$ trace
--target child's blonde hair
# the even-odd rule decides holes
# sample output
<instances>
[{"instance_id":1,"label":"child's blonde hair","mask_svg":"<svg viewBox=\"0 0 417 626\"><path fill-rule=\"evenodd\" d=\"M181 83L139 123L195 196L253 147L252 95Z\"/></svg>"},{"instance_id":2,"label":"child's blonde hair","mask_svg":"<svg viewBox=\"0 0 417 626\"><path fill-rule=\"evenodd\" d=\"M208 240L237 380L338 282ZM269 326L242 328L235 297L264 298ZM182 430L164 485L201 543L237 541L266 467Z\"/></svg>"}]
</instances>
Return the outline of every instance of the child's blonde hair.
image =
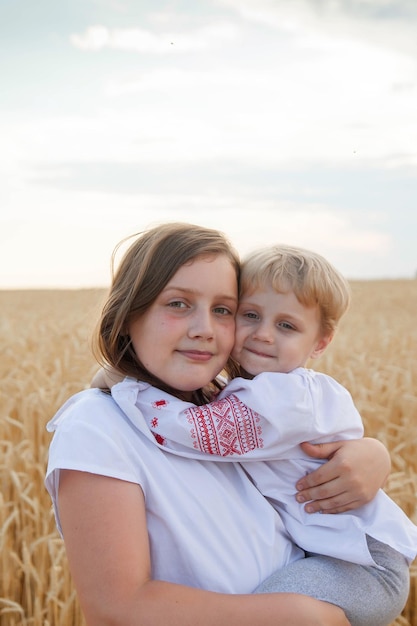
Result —
<instances>
[{"instance_id":1,"label":"child's blonde hair","mask_svg":"<svg viewBox=\"0 0 417 626\"><path fill-rule=\"evenodd\" d=\"M293 291L299 302L308 307L318 305L321 318L321 332L325 335L333 334L341 318L348 308L351 294L348 281L321 255L306 249L284 245L274 245L251 253L243 260L241 272L240 295L249 294L259 288L271 287L279 293Z\"/></svg>"}]
</instances>

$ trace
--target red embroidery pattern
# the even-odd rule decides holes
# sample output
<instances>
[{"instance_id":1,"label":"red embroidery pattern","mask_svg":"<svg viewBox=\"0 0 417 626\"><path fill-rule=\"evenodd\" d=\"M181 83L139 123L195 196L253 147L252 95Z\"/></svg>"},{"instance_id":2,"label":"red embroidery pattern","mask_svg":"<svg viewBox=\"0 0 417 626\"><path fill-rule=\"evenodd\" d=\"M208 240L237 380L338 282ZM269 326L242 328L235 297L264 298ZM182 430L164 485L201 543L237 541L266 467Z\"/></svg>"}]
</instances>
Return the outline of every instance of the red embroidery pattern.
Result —
<instances>
[{"instance_id":1,"label":"red embroidery pattern","mask_svg":"<svg viewBox=\"0 0 417 626\"><path fill-rule=\"evenodd\" d=\"M168 406L169 402L165 401L167 400L161 399L163 400L158 400L152 403L152 407L158 409Z\"/></svg>"},{"instance_id":2,"label":"red embroidery pattern","mask_svg":"<svg viewBox=\"0 0 417 626\"><path fill-rule=\"evenodd\" d=\"M262 431L259 414L253 411L239 400L234 394L230 396L207 405L189 408L185 411L188 421L191 426L191 435L194 440L194 448L209 454L221 456L236 455L241 455L248 451L259 448L263 448Z\"/></svg>"},{"instance_id":3,"label":"red embroidery pattern","mask_svg":"<svg viewBox=\"0 0 417 626\"><path fill-rule=\"evenodd\" d=\"M159 434L154 432L155 431L151 431L156 441L161 445L165 445L165 441L164 437Z\"/></svg>"},{"instance_id":4,"label":"red embroidery pattern","mask_svg":"<svg viewBox=\"0 0 417 626\"><path fill-rule=\"evenodd\" d=\"M157 417L153 417L150 423L151 428L157 428L158 426L159 421Z\"/></svg>"}]
</instances>

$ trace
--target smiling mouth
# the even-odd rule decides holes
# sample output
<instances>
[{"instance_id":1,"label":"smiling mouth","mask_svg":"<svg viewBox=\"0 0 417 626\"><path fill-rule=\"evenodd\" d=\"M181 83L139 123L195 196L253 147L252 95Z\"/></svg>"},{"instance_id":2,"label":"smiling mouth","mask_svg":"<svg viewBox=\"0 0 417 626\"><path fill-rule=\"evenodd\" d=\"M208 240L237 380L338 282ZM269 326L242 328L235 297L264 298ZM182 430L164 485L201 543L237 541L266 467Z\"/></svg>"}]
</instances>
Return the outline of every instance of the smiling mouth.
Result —
<instances>
[{"instance_id":1,"label":"smiling mouth","mask_svg":"<svg viewBox=\"0 0 417 626\"><path fill-rule=\"evenodd\" d=\"M257 351L253 349L247 348L245 348L246 351L258 357L266 358L271 359L269 358L274 358L273 355L271 355Z\"/></svg>"},{"instance_id":2,"label":"smiling mouth","mask_svg":"<svg viewBox=\"0 0 417 626\"><path fill-rule=\"evenodd\" d=\"M178 352L185 357L191 360L199 362L206 362L210 360L213 356L213 353L205 351L187 350L179 350Z\"/></svg>"}]
</instances>

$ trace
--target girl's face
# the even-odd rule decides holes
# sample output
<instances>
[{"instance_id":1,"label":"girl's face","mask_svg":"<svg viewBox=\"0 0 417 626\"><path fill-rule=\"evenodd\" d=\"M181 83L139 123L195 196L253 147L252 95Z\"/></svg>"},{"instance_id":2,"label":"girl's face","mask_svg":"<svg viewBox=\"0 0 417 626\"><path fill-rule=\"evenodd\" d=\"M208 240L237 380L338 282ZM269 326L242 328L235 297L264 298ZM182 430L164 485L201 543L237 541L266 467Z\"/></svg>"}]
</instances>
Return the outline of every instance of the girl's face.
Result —
<instances>
[{"instance_id":1,"label":"girl's face","mask_svg":"<svg viewBox=\"0 0 417 626\"><path fill-rule=\"evenodd\" d=\"M180 267L146 312L130 324L129 333L136 355L147 370L166 384L180 392L192 392L209 384L225 366L234 342L235 318L237 307L237 280L235 270L226 255L199 257Z\"/></svg>"}]
</instances>

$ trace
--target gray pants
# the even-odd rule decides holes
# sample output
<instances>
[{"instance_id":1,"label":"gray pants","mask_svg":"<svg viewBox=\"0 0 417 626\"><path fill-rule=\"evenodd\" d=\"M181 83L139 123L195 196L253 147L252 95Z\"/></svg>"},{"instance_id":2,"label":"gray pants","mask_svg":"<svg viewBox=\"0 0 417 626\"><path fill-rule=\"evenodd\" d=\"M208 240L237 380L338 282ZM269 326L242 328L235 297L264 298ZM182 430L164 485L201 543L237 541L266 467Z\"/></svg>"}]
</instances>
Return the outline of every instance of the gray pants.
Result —
<instances>
[{"instance_id":1,"label":"gray pants","mask_svg":"<svg viewBox=\"0 0 417 626\"><path fill-rule=\"evenodd\" d=\"M257 588L254 593L286 592L307 595L336 605L343 609L352 626L389 626L401 612L407 601L409 590L409 568L404 556L388 546L370 537L367 537L369 549L375 562L387 569L381 570L374 567L367 567L325 556L307 553L306 558L301 559L274 573Z\"/></svg>"}]
</instances>

